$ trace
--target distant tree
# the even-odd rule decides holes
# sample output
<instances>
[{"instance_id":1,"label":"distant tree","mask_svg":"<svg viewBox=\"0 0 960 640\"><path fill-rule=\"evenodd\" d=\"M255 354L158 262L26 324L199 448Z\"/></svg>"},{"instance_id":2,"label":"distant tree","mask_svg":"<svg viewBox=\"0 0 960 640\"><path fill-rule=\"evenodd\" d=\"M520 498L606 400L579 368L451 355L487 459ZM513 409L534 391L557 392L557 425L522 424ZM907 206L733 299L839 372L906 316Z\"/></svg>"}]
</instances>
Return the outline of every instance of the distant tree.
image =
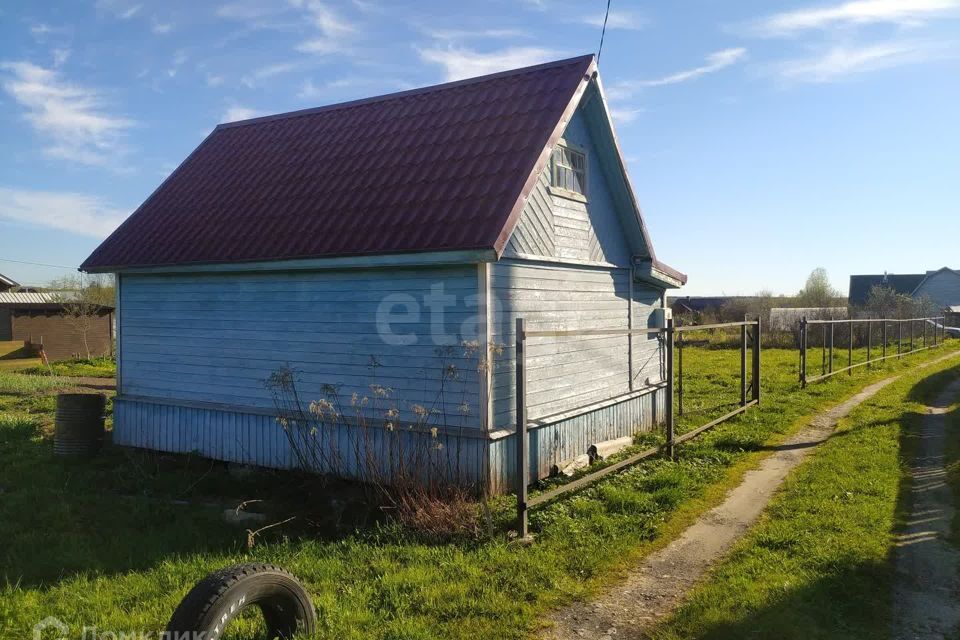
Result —
<instances>
[{"instance_id":1,"label":"distant tree","mask_svg":"<svg viewBox=\"0 0 960 640\"><path fill-rule=\"evenodd\" d=\"M799 293L797 297L798 306L816 308L831 307L837 304L837 300L842 297L840 292L831 285L827 271L823 267L818 267L811 272L803 289Z\"/></svg>"},{"instance_id":2,"label":"distant tree","mask_svg":"<svg viewBox=\"0 0 960 640\"><path fill-rule=\"evenodd\" d=\"M927 296L922 296L915 298L907 294L899 293L889 286L874 285L870 290L863 308L870 316L878 318L910 318L935 316L938 311L937 305Z\"/></svg>"},{"instance_id":3,"label":"distant tree","mask_svg":"<svg viewBox=\"0 0 960 640\"><path fill-rule=\"evenodd\" d=\"M111 276L98 276L78 277L67 277L52 281L49 286L50 292L54 300L62 305L61 315L80 333L87 359L92 357L88 337L101 313L103 307L113 305L115 289Z\"/></svg>"}]
</instances>

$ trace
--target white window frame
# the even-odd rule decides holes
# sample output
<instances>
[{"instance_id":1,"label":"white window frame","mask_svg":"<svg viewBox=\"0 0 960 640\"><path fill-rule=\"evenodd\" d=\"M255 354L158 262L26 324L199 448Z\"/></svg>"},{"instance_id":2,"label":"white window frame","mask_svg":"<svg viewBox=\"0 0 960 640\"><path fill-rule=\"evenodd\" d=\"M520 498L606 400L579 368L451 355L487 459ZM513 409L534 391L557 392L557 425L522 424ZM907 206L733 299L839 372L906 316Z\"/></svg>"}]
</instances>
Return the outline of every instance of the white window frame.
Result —
<instances>
[{"instance_id":1,"label":"white window frame","mask_svg":"<svg viewBox=\"0 0 960 640\"><path fill-rule=\"evenodd\" d=\"M587 150L583 147L574 143L560 139L551 154L550 169L550 192L563 197L586 202L589 195L588 184L589 186L589 168ZM583 158L583 193L582 193L559 186L557 150L561 147L575 153L580 154ZM559 165L573 172L577 172L572 166Z\"/></svg>"}]
</instances>

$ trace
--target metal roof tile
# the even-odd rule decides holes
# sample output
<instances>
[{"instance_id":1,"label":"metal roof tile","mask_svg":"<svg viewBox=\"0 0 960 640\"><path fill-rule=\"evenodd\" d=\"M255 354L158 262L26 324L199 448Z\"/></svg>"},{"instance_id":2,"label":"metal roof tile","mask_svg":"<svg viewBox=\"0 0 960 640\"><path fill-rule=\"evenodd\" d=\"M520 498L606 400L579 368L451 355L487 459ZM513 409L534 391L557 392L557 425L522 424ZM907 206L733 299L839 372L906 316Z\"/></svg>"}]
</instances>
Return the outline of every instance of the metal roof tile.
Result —
<instances>
[{"instance_id":1,"label":"metal roof tile","mask_svg":"<svg viewBox=\"0 0 960 640\"><path fill-rule=\"evenodd\" d=\"M593 65L592 55L393 95L219 126L124 224L96 249L81 267L86 270L198 263L216 263L394 252L494 248L511 217L527 175L532 172Z\"/></svg>"}]
</instances>

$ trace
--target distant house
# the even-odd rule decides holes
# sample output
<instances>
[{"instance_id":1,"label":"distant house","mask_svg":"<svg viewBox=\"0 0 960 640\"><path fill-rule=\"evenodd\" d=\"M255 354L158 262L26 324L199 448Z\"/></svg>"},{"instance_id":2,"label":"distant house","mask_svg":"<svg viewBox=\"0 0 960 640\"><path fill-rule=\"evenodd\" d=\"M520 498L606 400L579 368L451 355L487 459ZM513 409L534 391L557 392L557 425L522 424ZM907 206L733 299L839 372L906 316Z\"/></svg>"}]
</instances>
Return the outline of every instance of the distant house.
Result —
<instances>
[{"instance_id":1,"label":"distant house","mask_svg":"<svg viewBox=\"0 0 960 640\"><path fill-rule=\"evenodd\" d=\"M114 442L137 447L202 454L212 458L275 467L292 467L295 461L264 380L287 363L296 371L309 400L320 398L326 385L337 385L343 394L369 395L372 381L390 388L400 399L400 424L413 422L417 406L440 406L437 431L453 439L442 453L495 491L508 488L515 470L515 319L523 316L532 330L645 328L662 324L665 290L685 284L686 277L657 259L625 170L592 55L385 96L218 126L150 198L83 263L84 271L118 273L118 394L114 406ZM532 477L543 477L553 464L585 453L589 444L649 429L664 418L663 352L656 336L593 335L529 341L527 381ZM452 361L461 373L457 389L441 396L440 373ZM463 343L476 345L486 368L464 356Z\"/></svg>"},{"instance_id":2,"label":"distant house","mask_svg":"<svg viewBox=\"0 0 960 640\"><path fill-rule=\"evenodd\" d=\"M48 358L52 361L69 359L75 356L86 356L88 345L92 356L111 355L113 345L113 308L108 306L99 307L91 317L91 322L86 334L86 342L82 332L76 324L64 316L65 305L53 295L31 289L27 291L10 289L20 288L16 282L0 274L0 342L7 341L25 342L35 349L42 347Z\"/></svg>"},{"instance_id":3,"label":"distant house","mask_svg":"<svg viewBox=\"0 0 960 640\"><path fill-rule=\"evenodd\" d=\"M922 297L928 298L941 310L945 310L952 306L960 305L960 271L945 267L934 271L928 271L924 274L910 274L854 275L850 276L850 285L848 301L851 306L862 306L866 304L871 289L875 286L888 287L899 293L918 299Z\"/></svg>"},{"instance_id":4,"label":"distant house","mask_svg":"<svg viewBox=\"0 0 960 640\"><path fill-rule=\"evenodd\" d=\"M18 283L0 273L0 292L10 291L12 289L19 287Z\"/></svg>"}]
</instances>

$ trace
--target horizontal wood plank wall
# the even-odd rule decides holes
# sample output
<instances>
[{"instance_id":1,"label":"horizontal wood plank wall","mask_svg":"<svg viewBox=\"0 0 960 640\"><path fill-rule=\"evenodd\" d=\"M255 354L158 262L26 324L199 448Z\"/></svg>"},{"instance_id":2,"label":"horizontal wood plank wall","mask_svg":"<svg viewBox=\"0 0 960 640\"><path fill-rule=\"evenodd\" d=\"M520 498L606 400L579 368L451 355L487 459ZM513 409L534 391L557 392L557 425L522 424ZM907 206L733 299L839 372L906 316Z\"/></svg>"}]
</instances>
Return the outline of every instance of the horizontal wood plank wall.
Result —
<instances>
[{"instance_id":1,"label":"horizontal wood plank wall","mask_svg":"<svg viewBox=\"0 0 960 640\"><path fill-rule=\"evenodd\" d=\"M604 263L629 266L632 251L624 233L624 224L618 215L615 200L602 165L600 151L593 142L582 110L577 110L564 134L564 138L587 152L587 192L585 201L560 195L559 191L551 191L551 169L549 165L542 173L524 208L520 219L505 249L505 257L532 256ZM631 224L638 226L634 218Z\"/></svg>"},{"instance_id":2,"label":"horizontal wood plank wall","mask_svg":"<svg viewBox=\"0 0 960 640\"><path fill-rule=\"evenodd\" d=\"M494 414L496 428L512 428L514 423L514 328L516 316L525 317L530 330L628 329L629 269L593 268L514 261L502 261L492 266L491 281L492 297L495 305L493 343L503 346L503 353L494 363ZM608 399L631 391L627 336L579 336L564 338L536 338L528 340L528 412L531 420ZM634 336L634 377L643 383L648 375L659 376L659 341ZM635 327L647 326L658 293L638 284L634 288Z\"/></svg>"},{"instance_id":3,"label":"horizontal wood plank wall","mask_svg":"<svg viewBox=\"0 0 960 640\"><path fill-rule=\"evenodd\" d=\"M640 394L632 394L625 400L569 418L553 422L548 421L530 428L529 435L530 440L529 453L530 466L529 475L531 479L541 479L548 476L552 465L571 459L586 452L591 444L652 430L663 421L665 408L665 391L661 386ZM514 433L490 442L490 491L495 494L513 492L516 473L516 437Z\"/></svg>"},{"instance_id":4,"label":"horizontal wood plank wall","mask_svg":"<svg viewBox=\"0 0 960 640\"><path fill-rule=\"evenodd\" d=\"M219 460L278 469L292 469L298 464L285 431L269 413L253 413L117 398L114 405L113 442L118 445L185 454L192 453ZM353 455L356 442L368 443L378 454L389 451L388 438L404 438L404 451L414 451L417 446L429 451L434 467L448 472L465 483L480 485L487 476L487 438L440 434L435 440L429 433L388 432L374 426L361 438L343 428L337 429L343 467L341 475L348 478L363 477L355 468L356 460L366 460L366 455ZM375 459L387 459L386 455L374 455ZM435 446L438 441L444 446Z\"/></svg>"},{"instance_id":5,"label":"horizontal wood plank wall","mask_svg":"<svg viewBox=\"0 0 960 640\"><path fill-rule=\"evenodd\" d=\"M387 386L403 420L413 420L412 405L436 406L453 424L479 428L477 356L465 356L461 341L476 340L477 284L476 267L466 266L350 271L151 275L124 275L121 293L122 387L125 395L170 400L210 402L244 408L270 409L275 406L265 380L279 368L288 364L298 375L300 392L308 402L323 397L323 384L338 385L348 404L352 393L371 397L370 384ZM377 320L383 301L396 302L388 331L408 336L405 344L388 344L383 337L384 323ZM433 315L424 302L429 295L453 296L442 315ZM458 379L445 384L443 402L438 397L443 366L455 365ZM380 364L371 368L371 357Z\"/></svg>"}]
</instances>

